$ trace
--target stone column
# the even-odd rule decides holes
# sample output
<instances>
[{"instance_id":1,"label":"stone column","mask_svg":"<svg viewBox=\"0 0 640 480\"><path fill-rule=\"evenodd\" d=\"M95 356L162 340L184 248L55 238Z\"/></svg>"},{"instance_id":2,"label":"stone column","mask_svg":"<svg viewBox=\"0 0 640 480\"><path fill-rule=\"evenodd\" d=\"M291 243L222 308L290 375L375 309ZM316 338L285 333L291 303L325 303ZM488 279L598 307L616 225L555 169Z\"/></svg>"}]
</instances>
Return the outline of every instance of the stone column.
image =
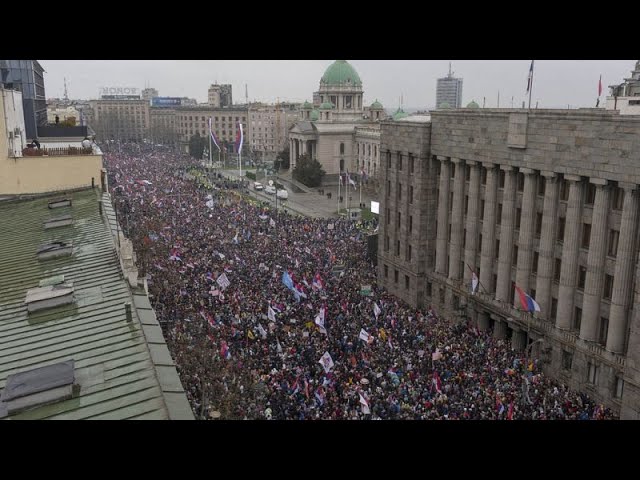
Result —
<instances>
[{"instance_id":1,"label":"stone column","mask_svg":"<svg viewBox=\"0 0 640 480\"><path fill-rule=\"evenodd\" d=\"M451 160L455 165L454 194L451 216L452 215L451 227L452 231L451 236L449 256L449 278L456 280L461 279L460 263L463 258L462 256L464 205L465 169L465 165L464 161L453 157Z\"/></svg>"},{"instance_id":2,"label":"stone column","mask_svg":"<svg viewBox=\"0 0 640 480\"><path fill-rule=\"evenodd\" d=\"M480 282L479 291L488 293L492 293L495 288L493 281L493 266L495 258L496 218L496 204L498 184L498 172L493 163L482 163L487 170L487 178L485 192L485 200L483 217L481 255Z\"/></svg>"},{"instance_id":3,"label":"stone column","mask_svg":"<svg viewBox=\"0 0 640 480\"><path fill-rule=\"evenodd\" d=\"M485 331L489 329L490 323L488 314L484 312L478 312L478 330L483 331Z\"/></svg>"},{"instance_id":4,"label":"stone column","mask_svg":"<svg viewBox=\"0 0 640 480\"><path fill-rule=\"evenodd\" d=\"M582 220L582 202L584 186L579 176L565 175L564 178L570 182L570 190L566 214L565 231L563 243L560 280L558 295L558 305L556 323L557 327L564 330L570 329L574 306L574 297L576 286L577 263L580 240L579 236Z\"/></svg>"},{"instance_id":5,"label":"stone column","mask_svg":"<svg viewBox=\"0 0 640 480\"><path fill-rule=\"evenodd\" d=\"M493 334L494 338L498 339L502 339L506 338L507 328L507 324L505 321L499 320L495 320Z\"/></svg>"},{"instance_id":6,"label":"stone column","mask_svg":"<svg viewBox=\"0 0 640 480\"><path fill-rule=\"evenodd\" d=\"M441 160L438 208L436 250L436 272L445 275L447 266L448 238L449 220L449 204L450 182L450 162L446 159Z\"/></svg>"},{"instance_id":7,"label":"stone column","mask_svg":"<svg viewBox=\"0 0 640 480\"><path fill-rule=\"evenodd\" d=\"M529 293L530 287L529 281L531 273L531 267L533 255L534 229L534 225L536 214L536 176L533 170L526 168L521 168L519 171L525 175L525 179L521 209L521 218L519 230L517 266L516 277L516 284L526 292ZM512 301L516 301L515 296Z\"/></svg>"},{"instance_id":8,"label":"stone column","mask_svg":"<svg viewBox=\"0 0 640 480\"><path fill-rule=\"evenodd\" d=\"M496 299L508 303L512 304L512 299L510 294L512 282L511 277L515 220L516 172L513 167L502 165L500 168L505 171L505 182L503 198L501 223L500 246L498 265L498 274L496 290Z\"/></svg>"},{"instance_id":9,"label":"stone column","mask_svg":"<svg viewBox=\"0 0 640 480\"><path fill-rule=\"evenodd\" d=\"M521 337L522 333L520 329L516 327L512 327L511 344L511 348L514 350L520 350L522 349L521 344Z\"/></svg>"},{"instance_id":10,"label":"stone column","mask_svg":"<svg viewBox=\"0 0 640 480\"><path fill-rule=\"evenodd\" d=\"M606 348L609 351L616 353L623 353L628 322L628 312L632 291L634 255L638 218L638 192L633 184L619 183L620 188L624 188L624 200L615 268L612 298L610 310L609 325Z\"/></svg>"},{"instance_id":11,"label":"stone column","mask_svg":"<svg viewBox=\"0 0 640 480\"><path fill-rule=\"evenodd\" d=\"M466 161L466 164L470 166L470 181L468 205L466 224L466 233L464 259L465 264L463 267L463 276L465 288L470 289L471 281L471 269L477 271L476 265L478 232L478 225L479 221L478 214L480 206L480 198L479 194L480 188L480 168L477 162L473 161Z\"/></svg>"},{"instance_id":12,"label":"stone column","mask_svg":"<svg viewBox=\"0 0 640 480\"><path fill-rule=\"evenodd\" d=\"M290 139L290 163L292 169L295 165L294 156L294 139Z\"/></svg>"},{"instance_id":13,"label":"stone column","mask_svg":"<svg viewBox=\"0 0 640 480\"><path fill-rule=\"evenodd\" d=\"M610 194L611 190L607 185L607 180L591 178L590 182L596 185L596 194L593 209L585 285L583 299L583 309L580 333L580 338L589 341L596 341L600 314L600 307L603 291L605 258L607 245L608 221L607 215L610 204Z\"/></svg>"},{"instance_id":14,"label":"stone column","mask_svg":"<svg viewBox=\"0 0 640 480\"><path fill-rule=\"evenodd\" d=\"M536 301L540 304L541 312L538 314L543 318L549 320L551 301L551 289L555 259L554 250L556 235L558 213L558 200L559 186L558 175L552 172L542 172L541 175L545 177L545 193L539 252L539 261L537 273L536 292Z\"/></svg>"}]
</instances>

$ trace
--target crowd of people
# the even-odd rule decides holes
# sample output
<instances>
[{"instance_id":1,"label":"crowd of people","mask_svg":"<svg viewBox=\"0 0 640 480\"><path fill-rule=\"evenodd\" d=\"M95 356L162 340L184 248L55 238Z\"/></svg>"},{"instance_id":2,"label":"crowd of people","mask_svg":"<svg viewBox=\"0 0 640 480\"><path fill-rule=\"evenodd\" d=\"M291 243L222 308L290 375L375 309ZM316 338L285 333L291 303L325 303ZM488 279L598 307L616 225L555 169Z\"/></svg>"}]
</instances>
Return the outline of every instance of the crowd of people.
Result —
<instances>
[{"instance_id":1,"label":"crowd of people","mask_svg":"<svg viewBox=\"0 0 640 480\"><path fill-rule=\"evenodd\" d=\"M613 412L545 376L537 360L527 362L524 353L512 350L509 343L467 325L454 325L439 316L432 308L422 311L411 308L376 285L376 271L366 252L366 235L376 228L375 220L367 223L336 219L311 219L275 210L239 192L239 185L217 173L206 172L195 159L159 146L130 144L105 154L110 189L121 226L133 242L139 268L147 277L150 297L196 418L269 419L613 419Z\"/></svg>"}]
</instances>

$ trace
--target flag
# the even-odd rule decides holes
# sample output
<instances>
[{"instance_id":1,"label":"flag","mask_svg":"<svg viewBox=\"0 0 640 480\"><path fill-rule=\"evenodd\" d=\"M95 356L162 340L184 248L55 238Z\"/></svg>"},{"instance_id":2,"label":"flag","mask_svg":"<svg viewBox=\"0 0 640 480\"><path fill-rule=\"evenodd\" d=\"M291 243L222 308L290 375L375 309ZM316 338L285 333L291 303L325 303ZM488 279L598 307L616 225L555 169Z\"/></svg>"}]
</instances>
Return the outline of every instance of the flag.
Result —
<instances>
[{"instance_id":1,"label":"flag","mask_svg":"<svg viewBox=\"0 0 640 480\"><path fill-rule=\"evenodd\" d=\"M228 346L225 340L222 340L221 345L220 354L223 359L229 359L231 356Z\"/></svg>"},{"instance_id":2,"label":"flag","mask_svg":"<svg viewBox=\"0 0 640 480\"><path fill-rule=\"evenodd\" d=\"M602 93L602 75L600 75L598 86L598 97L600 97Z\"/></svg>"},{"instance_id":3,"label":"flag","mask_svg":"<svg viewBox=\"0 0 640 480\"><path fill-rule=\"evenodd\" d=\"M216 281L223 291L225 289L230 285L230 282L227 277L225 272L223 274L218 277Z\"/></svg>"},{"instance_id":4,"label":"flag","mask_svg":"<svg viewBox=\"0 0 640 480\"><path fill-rule=\"evenodd\" d=\"M328 351L325 351L325 352L322 356L319 362L322 366L325 372L325 373L329 373L329 371L333 368L334 364L334 363L331 356Z\"/></svg>"},{"instance_id":5,"label":"flag","mask_svg":"<svg viewBox=\"0 0 640 480\"><path fill-rule=\"evenodd\" d=\"M319 273L316 273L314 277L314 279L312 283L312 288L314 288L320 290L324 289L324 285L320 275Z\"/></svg>"},{"instance_id":6,"label":"flag","mask_svg":"<svg viewBox=\"0 0 640 480\"><path fill-rule=\"evenodd\" d=\"M374 309L374 314L376 318L377 320L377 318L381 312L381 310L378 306L376 302L374 302L373 311Z\"/></svg>"},{"instance_id":7,"label":"flag","mask_svg":"<svg viewBox=\"0 0 640 480\"><path fill-rule=\"evenodd\" d=\"M532 60L530 67L528 78L528 81L527 88L526 92L529 93L532 87L533 74L534 64L534 60Z\"/></svg>"},{"instance_id":8,"label":"flag","mask_svg":"<svg viewBox=\"0 0 640 480\"><path fill-rule=\"evenodd\" d=\"M438 393L440 394L442 393L441 388L441 380L437 372L435 371L434 370L433 379L433 385Z\"/></svg>"},{"instance_id":9,"label":"flag","mask_svg":"<svg viewBox=\"0 0 640 480\"><path fill-rule=\"evenodd\" d=\"M326 328L325 327L325 308L321 307L317 316L316 315L314 322L322 329Z\"/></svg>"},{"instance_id":10,"label":"flag","mask_svg":"<svg viewBox=\"0 0 640 480\"><path fill-rule=\"evenodd\" d=\"M360 403L362 406L362 412L366 415L370 414L370 410L369 405L367 401L363 396L361 393L359 393Z\"/></svg>"},{"instance_id":11,"label":"flag","mask_svg":"<svg viewBox=\"0 0 640 480\"><path fill-rule=\"evenodd\" d=\"M268 319L271 321L275 322L276 320L275 312L271 306L269 306L268 309Z\"/></svg>"},{"instance_id":12,"label":"flag","mask_svg":"<svg viewBox=\"0 0 640 480\"><path fill-rule=\"evenodd\" d=\"M279 341L279 338L277 341L277 353L282 355L283 351L282 347Z\"/></svg>"},{"instance_id":13,"label":"flag","mask_svg":"<svg viewBox=\"0 0 640 480\"><path fill-rule=\"evenodd\" d=\"M208 121L209 125L210 134L212 141L219 151L221 150L219 144L218 140L213 130L212 125L212 118L210 117Z\"/></svg>"},{"instance_id":14,"label":"flag","mask_svg":"<svg viewBox=\"0 0 640 480\"><path fill-rule=\"evenodd\" d=\"M510 402L507 414L507 420L513 420L513 410L514 406L513 401L512 399L511 402Z\"/></svg>"},{"instance_id":15,"label":"flag","mask_svg":"<svg viewBox=\"0 0 640 480\"><path fill-rule=\"evenodd\" d=\"M368 343L369 341L370 336L368 332L367 332L362 328L359 335L359 339L360 339Z\"/></svg>"},{"instance_id":16,"label":"flag","mask_svg":"<svg viewBox=\"0 0 640 480\"><path fill-rule=\"evenodd\" d=\"M441 353L439 348L436 348L436 350L432 355L432 361L436 361L442 359L442 353Z\"/></svg>"},{"instance_id":17,"label":"flag","mask_svg":"<svg viewBox=\"0 0 640 480\"><path fill-rule=\"evenodd\" d=\"M343 180L343 175L341 172L339 175L339 183L341 186L344 185Z\"/></svg>"},{"instance_id":18,"label":"flag","mask_svg":"<svg viewBox=\"0 0 640 480\"><path fill-rule=\"evenodd\" d=\"M348 181L354 188L355 190L356 186L357 186L355 181L351 178L348 170L347 169L346 177Z\"/></svg>"},{"instance_id":19,"label":"flag","mask_svg":"<svg viewBox=\"0 0 640 480\"><path fill-rule=\"evenodd\" d=\"M530 312L540 312L540 306L532 297L527 294L520 288L516 284L515 288L520 298L521 305L525 311Z\"/></svg>"},{"instance_id":20,"label":"flag","mask_svg":"<svg viewBox=\"0 0 640 480\"><path fill-rule=\"evenodd\" d=\"M238 122L238 132L235 145L236 149L237 154L241 154L243 143L243 130L242 123Z\"/></svg>"},{"instance_id":21,"label":"flag","mask_svg":"<svg viewBox=\"0 0 640 480\"><path fill-rule=\"evenodd\" d=\"M471 292L473 296L477 290L479 280L474 270L472 273L472 279Z\"/></svg>"},{"instance_id":22,"label":"flag","mask_svg":"<svg viewBox=\"0 0 640 480\"><path fill-rule=\"evenodd\" d=\"M238 233L237 231L233 239L234 244L238 244L239 242L238 237Z\"/></svg>"},{"instance_id":23,"label":"flag","mask_svg":"<svg viewBox=\"0 0 640 480\"><path fill-rule=\"evenodd\" d=\"M270 225L271 227L275 227L276 225L276 224L275 220L271 218L270 221Z\"/></svg>"},{"instance_id":24,"label":"flag","mask_svg":"<svg viewBox=\"0 0 640 480\"><path fill-rule=\"evenodd\" d=\"M367 175L364 169L364 167L361 171L361 177L362 181L366 181L367 179Z\"/></svg>"},{"instance_id":25,"label":"flag","mask_svg":"<svg viewBox=\"0 0 640 480\"><path fill-rule=\"evenodd\" d=\"M267 336L267 332L266 331L261 324L258 324L258 325L257 329L260 334L264 340Z\"/></svg>"},{"instance_id":26,"label":"flag","mask_svg":"<svg viewBox=\"0 0 640 480\"><path fill-rule=\"evenodd\" d=\"M249 329L247 333L248 338L252 340L256 339L255 338L255 336L251 330Z\"/></svg>"},{"instance_id":27,"label":"flag","mask_svg":"<svg viewBox=\"0 0 640 480\"><path fill-rule=\"evenodd\" d=\"M289 289L292 290L294 289L293 284L293 282L288 272L285 271L282 276L282 281L285 286Z\"/></svg>"}]
</instances>

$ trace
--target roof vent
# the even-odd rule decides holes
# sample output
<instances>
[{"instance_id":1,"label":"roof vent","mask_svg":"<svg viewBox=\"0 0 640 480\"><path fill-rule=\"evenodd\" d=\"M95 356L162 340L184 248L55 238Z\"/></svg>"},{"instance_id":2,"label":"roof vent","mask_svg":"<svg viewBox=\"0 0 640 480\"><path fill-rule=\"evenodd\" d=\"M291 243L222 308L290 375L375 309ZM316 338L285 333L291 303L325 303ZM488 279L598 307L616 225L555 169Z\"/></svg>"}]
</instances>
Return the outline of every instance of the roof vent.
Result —
<instances>
[{"instance_id":1,"label":"roof vent","mask_svg":"<svg viewBox=\"0 0 640 480\"><path fill-rule=\"evenodd\" d=\"M52 218L47 220L44 225L45 230L59 227L64 226L70 225L74 222L70 214L66 214L61 216Z\"/></svg>"},{"instance_id":2,"label":"roof vent","mask_svg":"<svg viewBox=\"0 0 640 480\"><path fill-rule=\"evenodd\" d=\"M73 384L75 380L75 363L73 359L67 361L14 374L7 377L6 385L0 397L0 418L22 411L34 408L39 406L69 399L73 397Z\"/></svg>"},{"instance_id":3,"label":"roof vent","mask_svg":"<svg viewBox=\"0 0 640 480\"><path fill-rule=\"evenodd\" d=\"M72 205L72 199L69 197L61 197L49 201L48 204L48 208L51 209L70 206Z\"/></svg>"},{"instance_id":4,"label":"roof vent","mask_svg":"<svg viewBox=\"0 0 640 480\"><path fill-rule=\"evenodd\" d=\"M56 275L58 276L49 277L44 279L39 282L39 287L43 287L61 284L62 283L64 283L65 276L63 275Z\"/></svg>"},{"instance_id":5,"label":"roof vent","mask_svg":"<svg viewBox=\"0 0 640 480\"><path fill-rule=\"evenodd\" d=\"M41 310L71 303L73 302L73 295L74 289L72 283L65 284L53 285L31 289L27 291L27 294L24 302L27 306L29 313Z\"/></svg>"},{"instance_id":6,"label":"roof vent","mask_svg":"<svg viewBox=\"0 0 640 480\"><path fill-rule=\"evenodd\" d=\"M54 258L62 256L70 256L72 253L73 247L72 243L68 243L60 241L55 241L43 245L38 249L37 254L39 259L43 259Z\"/></svg>"}]
</instances>

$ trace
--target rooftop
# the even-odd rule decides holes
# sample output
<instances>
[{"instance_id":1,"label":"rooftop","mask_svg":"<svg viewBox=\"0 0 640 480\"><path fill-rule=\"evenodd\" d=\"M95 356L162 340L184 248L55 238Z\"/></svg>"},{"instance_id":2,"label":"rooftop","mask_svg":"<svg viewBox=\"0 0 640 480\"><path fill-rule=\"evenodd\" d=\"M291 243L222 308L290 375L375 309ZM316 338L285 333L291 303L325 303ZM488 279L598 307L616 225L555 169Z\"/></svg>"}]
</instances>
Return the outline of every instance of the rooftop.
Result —
<instances>
[{"instance_id":1,"label":"rooftop","mask_svg":"<svg viewBox=\"0 0 640 480\"><path fill-rule=\"evenodd\" d=\"M15 202L0 202L0 242L5 245L0 270L0 384L4 400L0 405L0 418L6 415L11 419L148 419L193 418L175 368L145 294L132 294L123 276L110 229L98 210L98 191L90 189L67 195L73 197L72 205L56 209L56 214L72 214L74 224L47 230L43 224L53 216L48 204L51 197ZM28 396L16 399L6 392L8 376L15 383L17 379L47 375L45 367L65 363L73 365L74 393L53 397L47 391L38 393L40 399L48 398L45 404L33 402L30 408L11 411L7 407L9 399L13 406L29 404ZM53 241L62 241L73 245L73 255L39 259L37 253L40 246ZM25 300L33 301L35 295L41 295L36 299L53 303L30 312ZM72 301L64 304L54 301L58 291L72 295ZM132 321L128 321L124 303L132 303Z\"/></svg>"}]
</instances>

